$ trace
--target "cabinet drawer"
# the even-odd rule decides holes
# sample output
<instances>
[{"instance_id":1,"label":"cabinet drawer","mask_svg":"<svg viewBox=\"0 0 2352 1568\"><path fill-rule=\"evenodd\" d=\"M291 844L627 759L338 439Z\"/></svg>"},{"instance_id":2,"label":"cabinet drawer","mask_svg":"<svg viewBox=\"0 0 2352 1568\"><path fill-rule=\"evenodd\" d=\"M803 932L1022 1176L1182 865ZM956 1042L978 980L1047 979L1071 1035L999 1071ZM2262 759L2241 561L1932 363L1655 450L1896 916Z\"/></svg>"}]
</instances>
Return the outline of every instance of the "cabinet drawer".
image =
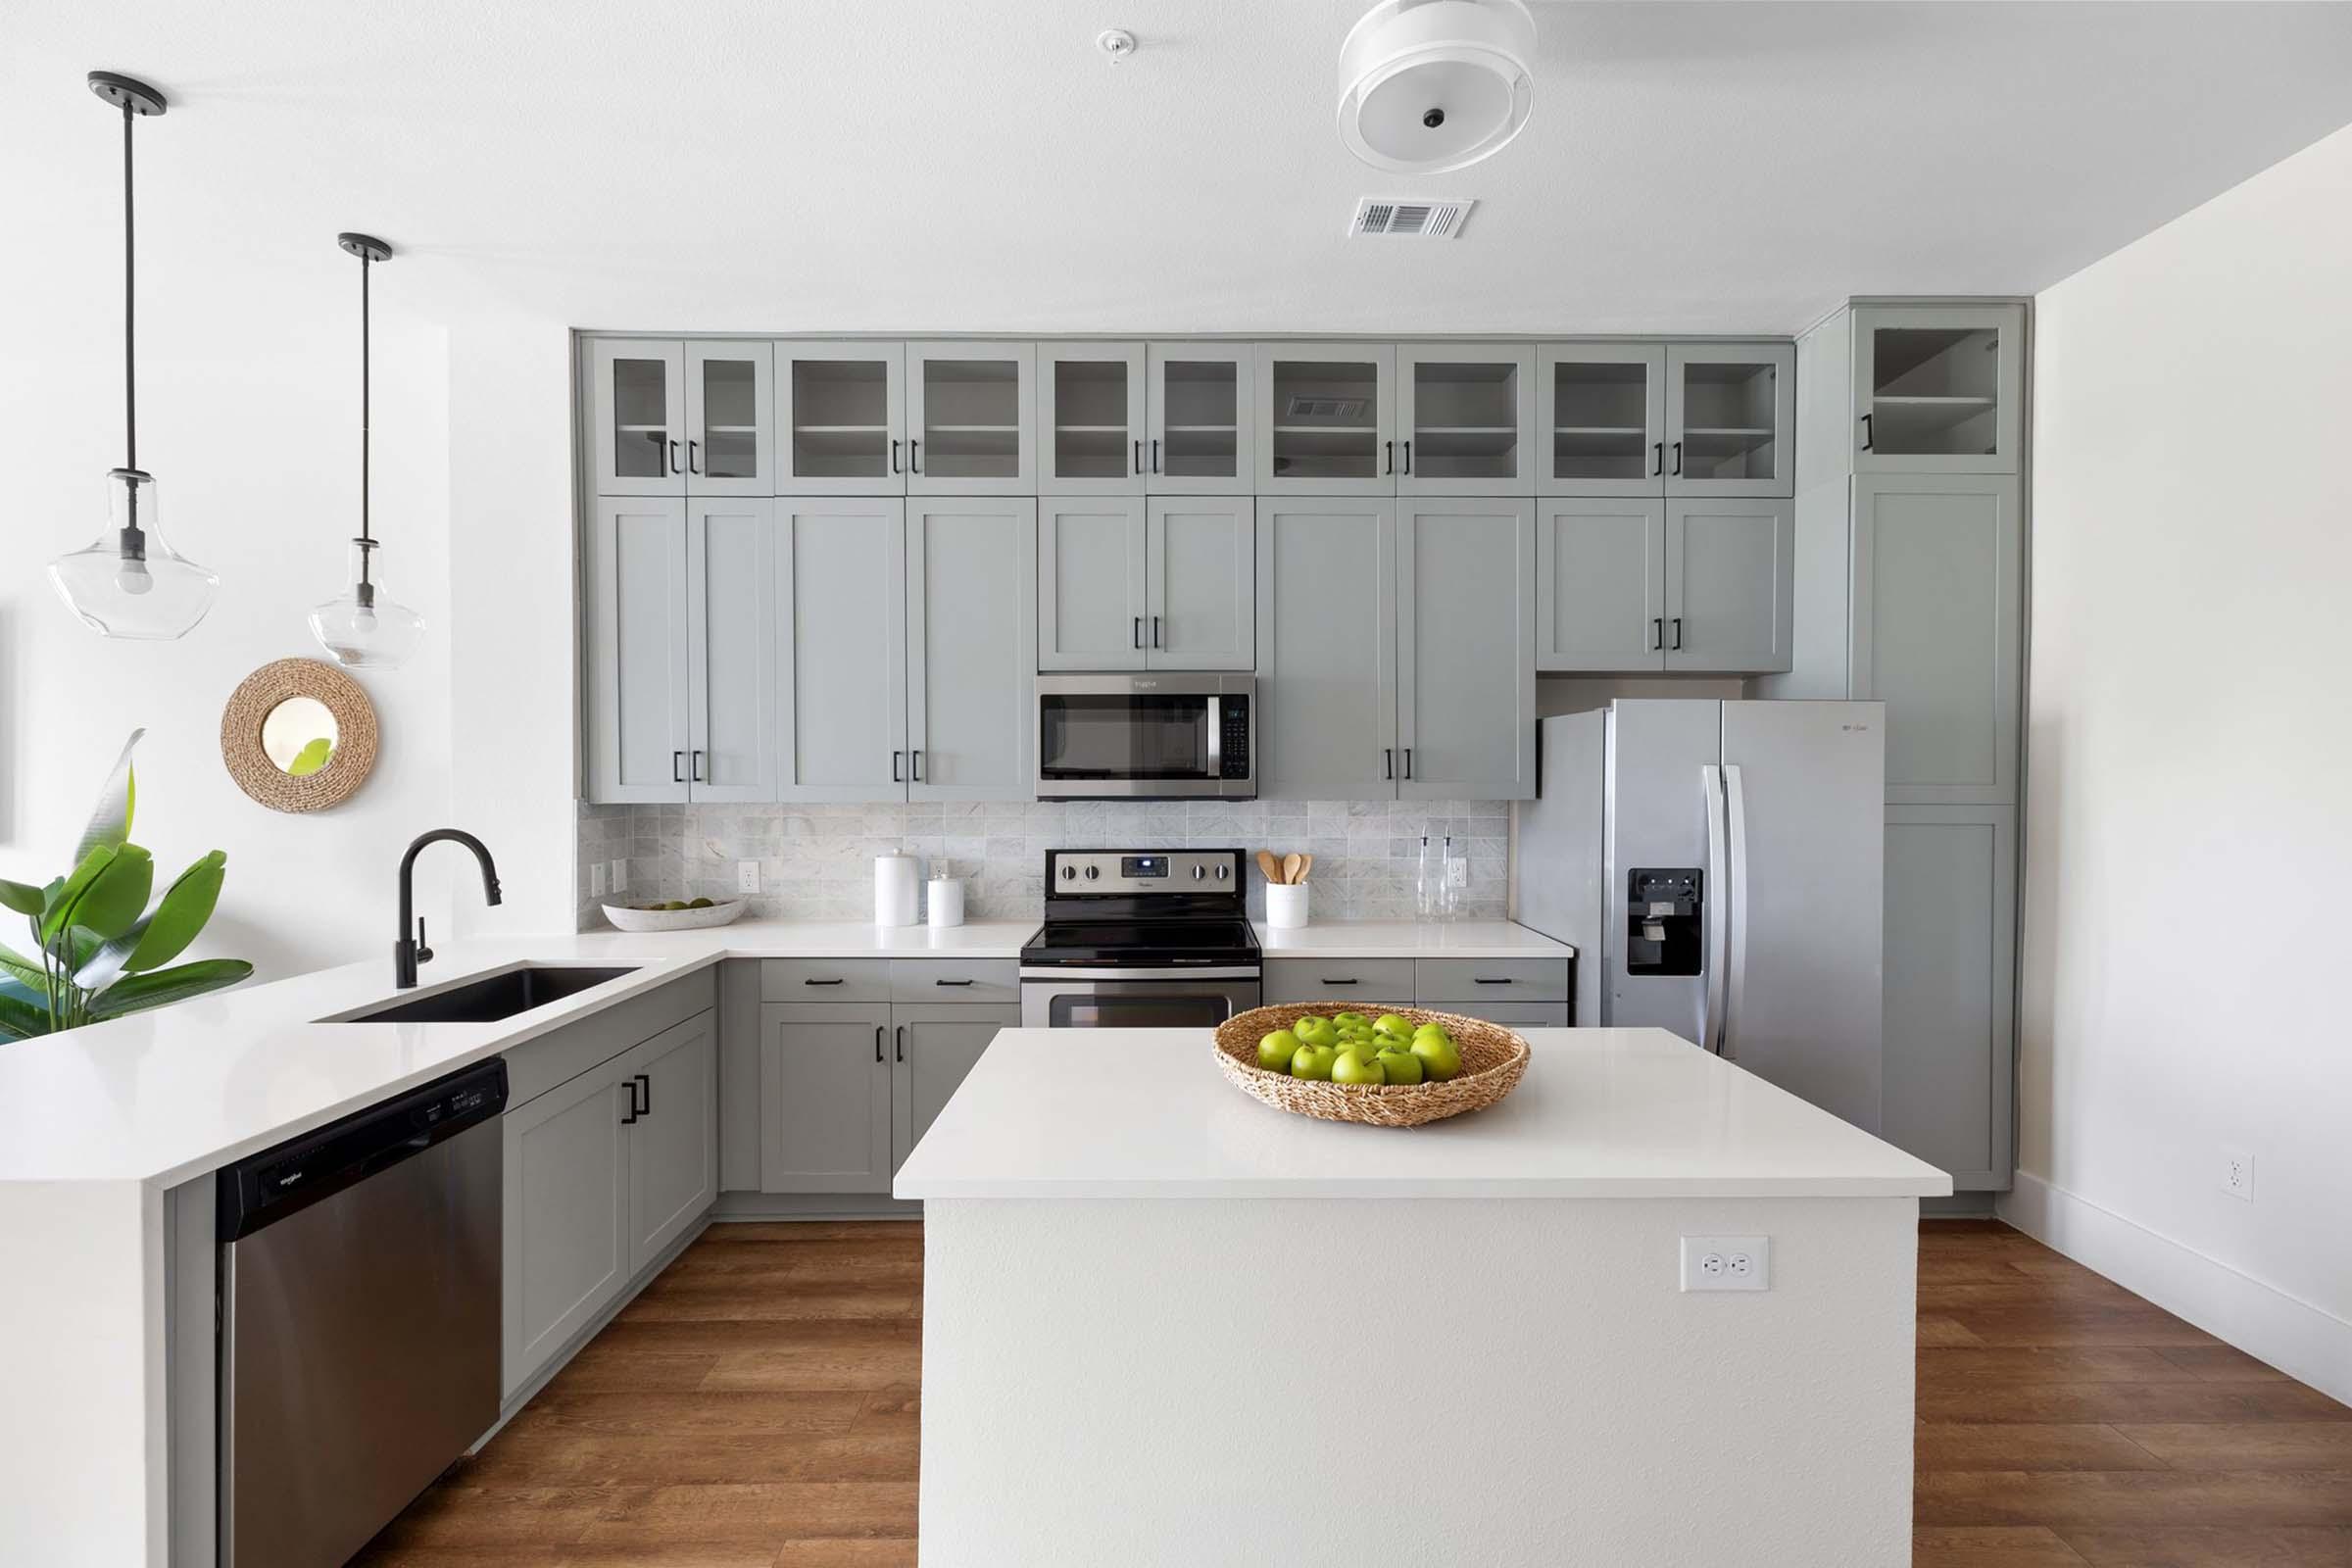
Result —
<instances>
[{"instance_id":1,"label":"cabinet drawer","mask_svg":"<svg viewBox=\"0 0 2352 1568\"><path fill-rule=\"evenodd\" d=\"M895 959L889 961L891 997L898 1004L1017 1004L1019 1001L1018 960Z\"/></svg>"},{"instance_id":2,"label":"cabinet drawer","mask_svg":"<svg viewBox=\"0 0 2352 1568\"><path fill-rule=\"evenodd\" d=\"M839 960L815 959L767 959L761 961L761 1001L772 1003L805 1002L827 1003L888 1002L891 994L890 960L881 958Z\"/></svg>"},{"instance_id":3,"label":"cabinet drawer","mask_svg":"<svg viewBox=\"0 0 2352 1568\"><path fill-rule=\"evenodd\" d=\"M1266 1004L1320 1001L1378 1003L1409 1003L1415 995L1414 961L1408 959L1352 958L1269 958L1263 963L1262 992Z\"/></svg>"},{"instance_id":4,"label":"cabinet drawer","mask_svg":"<svg viewBox=\"0 0 2352 1568\"><path fill-rule=\"evenodd\" d=\"M1568 962L1564 957L1513 959L1419 959L1416 994L1419 1001L1433 1004L1453 1002L1565 1002L1568 998Z\"/></svg>"},{"instance_id":5,"label":"cabinet drawer","mask_svg":"<svg viewBox=\"0 0 2352 1568\"><path fill-rule=\"evenodd\" d=\"M506 1051L509 1069L509 1107L514 1108L716 1004L715 972L706 969L617 1004Z\"/></svg>"},{"instance_id":6,"label":"cabinet drawer","mask_svg":"<svg viewBox=\"0 0 2352 1568\"><path fill-rule=\"evenodd\" d=\"M1426 1003L1433 1010L1446 1011L1494 1023L1514 1027L1570 1027L1571 1021L1567 1003Z\"/></svg>"}]
</instances>

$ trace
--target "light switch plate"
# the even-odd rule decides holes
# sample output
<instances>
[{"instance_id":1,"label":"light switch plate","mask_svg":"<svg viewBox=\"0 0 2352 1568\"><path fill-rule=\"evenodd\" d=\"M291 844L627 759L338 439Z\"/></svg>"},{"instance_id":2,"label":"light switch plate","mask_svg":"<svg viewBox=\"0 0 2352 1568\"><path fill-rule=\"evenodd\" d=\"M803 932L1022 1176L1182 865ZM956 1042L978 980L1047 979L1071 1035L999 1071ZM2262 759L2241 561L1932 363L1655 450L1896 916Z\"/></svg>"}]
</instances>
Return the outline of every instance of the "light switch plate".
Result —
<instances>
[{"instance_id":1,"label":"light switch plate","mask_svg":"<svg viewBox=\"0 0 2352 1568\"><path fill-rule=\"evenodd\" d=\"M1766 1291L1770 1289L1770 1238L1758 1236L1740 1237L1685 1237L1681 1239L1680 1290L1687 1293L1704 1291Z\"/></svg>"}]
</instances>

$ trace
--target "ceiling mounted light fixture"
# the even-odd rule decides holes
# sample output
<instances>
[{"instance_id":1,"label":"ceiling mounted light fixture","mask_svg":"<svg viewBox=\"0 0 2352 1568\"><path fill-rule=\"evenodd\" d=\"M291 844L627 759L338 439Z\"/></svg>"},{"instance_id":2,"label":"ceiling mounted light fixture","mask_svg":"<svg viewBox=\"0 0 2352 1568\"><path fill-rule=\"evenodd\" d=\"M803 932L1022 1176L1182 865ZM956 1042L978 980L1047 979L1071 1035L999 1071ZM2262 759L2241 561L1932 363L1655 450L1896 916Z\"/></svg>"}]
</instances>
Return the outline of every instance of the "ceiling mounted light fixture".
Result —
<instances>
[{"instance_id":1,"label":"ceiling mounted light fixture","mask_svg":"<svg viewBox=\"0 0 2352 1568\"><path fill-rule=\"evenodd\" d=\"M1365 164L1394 173L1431 173L1462 169L1498 151L1522 130L1531 113L1536 24L1524 0L1383 0L1354 24L1343 46L1339 74L1339 130L1344 143Z\"/></svg>"},{"instance_id":2,"label":"ceiling mounted light fixture","mask_svg":"<svg viewBox=\"0 0 2352 1568\"><path fill-rule=\"evenodd\" d=\"M51 584L68 608L88 627L108 637L169 641L184 635L205 617L219 589L218 575L172 551L159 532L160 509L154 476L139 468L136 450L134 240L131 126L137 118L162 116L168 107L162 93L147 83L115 73L91 72L86 79L93 93L122 115L125 461L108 474L108 524L92 545L54 559L47 567Z\"/></svg>"},{"instance_id":3,"label":"ceiling mounted light fixture","mask_svg":"<svg viewBox=\"0 0 2352 1568\"><path fill-rule=\"evenodd\" d=\"M419 643L424 626L420 614L384 595L372 555L381 547L372 537L370 514L370 456L371 436L369 270L374 263L388 260L392 251L386 242L366 234L347 232L337 235L338 246L361 261L362 382L361 413L361 529L351 542L350 586L345 593L311 610L309 624L318 643L343 666L358 668L391 668L403 663Z\"/></svg>"}]
</instances>

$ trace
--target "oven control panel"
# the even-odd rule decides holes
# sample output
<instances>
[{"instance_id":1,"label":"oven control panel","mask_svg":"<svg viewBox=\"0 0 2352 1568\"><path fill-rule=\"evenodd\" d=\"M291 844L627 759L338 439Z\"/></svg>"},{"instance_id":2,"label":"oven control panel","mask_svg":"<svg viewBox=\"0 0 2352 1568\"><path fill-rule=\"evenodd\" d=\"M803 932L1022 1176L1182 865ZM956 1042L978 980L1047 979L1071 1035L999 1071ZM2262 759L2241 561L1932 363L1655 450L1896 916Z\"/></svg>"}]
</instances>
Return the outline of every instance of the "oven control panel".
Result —
<instances>
[{"instance_id":1,"label":"oven control panel","mask_svg":"<svg viewBox=\"0 0 2352 1568\"><path fill-rule=\"evenodd\" d=\"M1236 850L1204 851L1102 851L1056 850L1048 852L1047 890L1050 896L1223 893L1238 890L1242 851Z\"/></svg>"}]
</instances>

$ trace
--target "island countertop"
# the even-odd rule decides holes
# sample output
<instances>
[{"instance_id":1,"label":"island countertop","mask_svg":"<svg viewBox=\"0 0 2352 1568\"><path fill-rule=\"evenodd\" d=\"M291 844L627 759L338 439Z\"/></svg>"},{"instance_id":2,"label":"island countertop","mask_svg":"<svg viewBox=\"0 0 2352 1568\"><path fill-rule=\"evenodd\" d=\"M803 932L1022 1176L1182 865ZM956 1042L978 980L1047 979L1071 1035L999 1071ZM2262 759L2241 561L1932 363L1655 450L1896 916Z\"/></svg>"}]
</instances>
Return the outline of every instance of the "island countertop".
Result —
<instances>
[{"instance_id":1,"label":"island countertop","mask_svg":"<svg viewBox=\"0 0 2352 1568\"><path fill-rule=\"evenodd\" d=\"M1416 1128L1393 1129L1313 1120L1267 1106L1227 1084L1213 1059L1209 1031L1003 1031L999 1034L897 1174L899 1199L1282 1198L1510 1198L1931 1197L1952 1192L1950 1176L1662 1029L1529 1029L1533 1059L1518 1090L1494 1107Z\"/></svg>"}]
</instances>

